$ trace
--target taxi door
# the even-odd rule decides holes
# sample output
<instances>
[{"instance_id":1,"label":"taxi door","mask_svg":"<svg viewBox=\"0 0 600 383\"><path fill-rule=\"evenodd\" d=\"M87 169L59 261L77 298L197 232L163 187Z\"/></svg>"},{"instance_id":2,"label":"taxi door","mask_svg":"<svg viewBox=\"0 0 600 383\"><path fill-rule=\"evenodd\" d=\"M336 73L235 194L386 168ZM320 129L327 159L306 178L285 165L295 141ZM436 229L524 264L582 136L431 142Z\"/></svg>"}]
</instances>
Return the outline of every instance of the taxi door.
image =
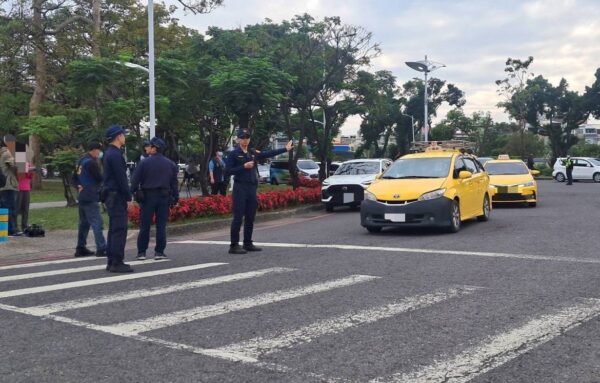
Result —
<instances>
[{"instance_id":1,"label":"taxi door","mask_svg":"<svg viewBox=\"0 0 600 383\"><path fill-rule=\"evenodd\" d=\"M464 157L463 160L466 166L467 170L473 174L472 181L473 194L472 196L473 210L473 214L481 215L483 211L483 200L484 196L487 191L489 181L487 179L487 174L480 169L472 158Z\"/></svg>"},{"instance_id":2,"label":"taxi door","mask_svg":"<svg viewBox=\"0 0 600 383\"><path fill-rule=\"evenodd\" d=\"M456 182L457 195L458 195L460 203L461 218L474 215L473 214L474 197L476 193L474 181L474 177L473 176L467 179L458 179L459 172L464 170L468 171L462 155L456 158L454 167L453 176Z\"/></svg>"}]
</instances>

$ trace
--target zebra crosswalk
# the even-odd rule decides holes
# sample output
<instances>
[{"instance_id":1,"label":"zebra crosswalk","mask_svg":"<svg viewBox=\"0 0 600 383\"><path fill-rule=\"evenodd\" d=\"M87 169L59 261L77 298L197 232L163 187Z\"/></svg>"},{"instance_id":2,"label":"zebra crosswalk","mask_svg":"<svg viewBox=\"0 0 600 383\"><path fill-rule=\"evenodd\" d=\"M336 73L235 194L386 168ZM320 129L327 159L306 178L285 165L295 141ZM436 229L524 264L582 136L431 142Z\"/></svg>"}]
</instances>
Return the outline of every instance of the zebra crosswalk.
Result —
<instances>
[{"instance_id":1,"label":"zebra crosswalk","mask_svg":"<svg viewBox=\"0 0 600 383\"><path fill-rule=\"evenodd\" d=\"M530 312L525 319L491 331L487 336L453 354L440 354L404 370L386 369L370 376L356 379L326 374L327 366L321 366L320 371L312 371L305 366L279 362L279 357L295 349L316 343L319 339L351 336L358 342L361 329L374 334L379 331L378 323L392 319L398 323L408 320L413 313L423 310L434 312L444 305L460 305L465 298L475 299L489 289L481 286L450 285L404 295L390 296L389 292L377 302L366 306L352 307L340 302L334 315L326 310L320 318L306 320L299 325L241 334L242 339L221 345L202 347L191 341L169 339L164 332L183 324L201 326L201 322L255 309L275 312L284 309L280 304L300 300L309 305L320 297L335 293L344 296L352 293L349 289L377 289L380 283L386 283L386 276L350 273L307 283L299 282L293 286L252 293L252 281L302 276L302 268L277 266L251 270L231 270L228 262L213 262L178 266L177 261L163 262L145 261L137 262L136 273L116 276L101 273L102 264L81 266L82 260L60 260L0 267L0 309L82 328L113 336L131 339L181 351L301 376L306 380L333 381L410 382L467 382L514 359L600 315L600 298L575 298L541 312ZM234 291L242 295L206 304L186 306L187 302L178 309L128 321L114 321L112 317L100 318L96 321L82 319L74 313L80 309L95 310L104 315L112 310L125 310L117 302L139 302L158 297L171 297L178 305L177 294L239 283L240 288ZM150 287L106 295L106 285L128 283L137 279L153 280L165 275L173 277L185 276L181 282L165 284L155 283ZM59 291L41 304L30 304L9 298L38 296ZM79 280L43 284L48 278L68 278L78 276ZM12 282L9 289L2 288L6 282ZM394 366L396 361L388 360L387 365ZM151 264L153 270L144 270ZM79 295L71 293L78 288Z\"/></svg>"}]
</instances>

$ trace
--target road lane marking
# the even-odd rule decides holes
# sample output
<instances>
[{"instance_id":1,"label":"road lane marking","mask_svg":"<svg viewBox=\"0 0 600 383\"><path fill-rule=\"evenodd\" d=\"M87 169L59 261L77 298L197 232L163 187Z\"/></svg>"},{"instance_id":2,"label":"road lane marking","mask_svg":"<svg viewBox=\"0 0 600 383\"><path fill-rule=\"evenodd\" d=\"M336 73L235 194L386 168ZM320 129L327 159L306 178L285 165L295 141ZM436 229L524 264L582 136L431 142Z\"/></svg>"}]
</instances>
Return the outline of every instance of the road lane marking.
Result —
<instances>
[{"instance_id":1,"label":"road lane marking","mask_svg":"<svg viewBox=\"0 0 600 383\"><path fill-rule=\"evenodd\" d=\"M246 309L278 302L290 299L327 291L334 289L374 280L381 278L376 276L362 275L350 275L352 276L320 283L262 294L256 296L237 299L222 302L210 305L197 307L164 314L144 319L103 326L106 332L121 335L136 335L145 332L186 323L197 320L212 317Z\"/></svg>"},{"instance_id":2,"label":"road lane marking","mask_svg":"<svg viewBox=\"0 0 600 383\"><path fill-rule=\"evenodd\" d=\"M292 331L284 333L280 335L258 337L238 343L220 347L214 350L213 356L218 356L224 359L240 361L248 361L253 359L257 363L259 357L276 352L294 346L311 342L321 336L336 334L357 326L373 323L380 320L434 305L452 298L456 298L470 294L483 288L471 286L460 286L447 289L441 289L434 292L405 298L392 303L380 306L342 315L337 317L319 321Z\"/></svg>"},{"instance_id":3,"label":"road lane marking","mask_svg":"<svg viewBox=\"0 0 600 383\"><path fill-rule=\"evenodd\" d=\"M70 274L89 271L102 270L106 269L106 263L101 265L97 265L81 267L74 268L62 269L39 272L24 274L13 275L5 276L0 277L0 282L20 280L37 278L50 276ZM141 261L134 261L127 263L133 266L151 263L154 264L158 262L151 260L145 260Z\"/></svg>"},{"instance_id":4,"label":"road lane marking","mask_svg":"<svg viewBox=\"0 0 600 383\"><path fill-rule=\"evenodd\" d=\"M161 295L180 291L219 284L239 281L275 274L295 271L297 269L276 267L271 268L222 276L204 279L172 285L159 286L143 290L130 292L117 295L110 294L101 296L54 303L26 308L27 312L33 315L40 316L62 311L95 306L97 305Z\"/></svg>"},{"instance_id":5,"label":"road lane marking","mask_svg":"<svg viewBox=\"0 0 600 383\"><path fill-rule=\"evenodd\" d=\"M26 268L40 266L57 264L77 262L95 260L100 260L104 259L104 262L106 262L106 258L98 257L90 256L92 257L86 257L65 259L61 259L48 261L32 262L13 264L5 266L0 266L0 270L5 270L22 268Z\"/></svg>"},{"instance_id":6,"label":"road lane marking","mask_svg":"<svg viewBox=\"0 0 600 383\"><path fill-rule=\"evenodd\" d=\"M454 356L436 362L419 370L409 373L399 373L386 377L377 378L371 381L372 383L393 382L415 383L420 382L439 382L456 383L467 382L491 370L496 368L589 320L600 315L600 299L591 299L579 298L572 306L566 306L551 313L539 316L531 320L522 326L491 337L487 340Z\"/></svg>"},{"instance_id":7,"label":"road lane marking","mask_svg":"<svg viewBox=\"0 0 600 383\"><path fill-rule=\"evenodd\" d=\"M481 257L504 258L565 262L583 263L600 264L600 259L586 258L560 257L507 253L481 252L467 251L441 250L410 248L350 245L328 244L309 244L287 243L273 243L255 242L255 244L263 247L288 248L316 248L333 249L350 250L373 251L409 253L421 253L438 255L442 254L451 255L460 255ZM194 244L217 245L230 245L229 241L211 241L185 240L170 242L174 244Z\"/></svg>"},{"instance_id":8,"label":"road lane marking","mask_svg":"<svg viewBox=\"0 0 600 383\"><path fill-rule=\"evenodd\" d=\"M5 298L32 294L48 292L89 286L136 279L168 274L188 271L212 267L224 265L228 263L204 263L206 264L201 264L174 268L124 274L107 277L56 284L14 290L0 291L0 299Z\"/></svg>"}]
</instances>

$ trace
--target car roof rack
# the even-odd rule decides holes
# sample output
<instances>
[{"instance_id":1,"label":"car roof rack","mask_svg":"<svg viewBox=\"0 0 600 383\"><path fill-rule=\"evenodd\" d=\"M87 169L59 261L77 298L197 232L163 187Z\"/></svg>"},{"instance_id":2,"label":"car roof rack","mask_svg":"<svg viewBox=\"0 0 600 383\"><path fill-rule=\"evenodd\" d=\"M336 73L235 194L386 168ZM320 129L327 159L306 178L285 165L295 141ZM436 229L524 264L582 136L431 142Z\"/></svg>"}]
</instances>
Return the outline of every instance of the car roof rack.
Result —
<instances>
[{"instance_id":1,"label":"car roof rack","mask_svg":"<svg viewBox=\"0 0 600 383\"><path fill-rule=\"evenodd\" d=\"M473 151L476 145L472 142L463 140L448 140L444 141L416 141L412 143L410 150L412 152L439 151Z\"/></svg>"}]
</instances>

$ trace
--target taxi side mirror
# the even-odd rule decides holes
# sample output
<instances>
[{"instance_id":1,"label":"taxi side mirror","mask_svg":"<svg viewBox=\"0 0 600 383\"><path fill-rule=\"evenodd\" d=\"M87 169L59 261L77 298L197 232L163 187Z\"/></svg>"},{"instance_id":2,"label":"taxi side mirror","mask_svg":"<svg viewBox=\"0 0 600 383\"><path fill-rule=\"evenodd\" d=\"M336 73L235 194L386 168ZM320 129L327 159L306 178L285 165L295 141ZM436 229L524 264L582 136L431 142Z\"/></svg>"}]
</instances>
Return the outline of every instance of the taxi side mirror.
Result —
<instances>
[{"instance_id":1,"label":"taxi side mirror","mask_svg":"<svg viewBox=\"0 0 600 383\"><path fill-rule=\"evenodd\" d=\"M538 170L531 170L530 172L532 176L538 176L540 173L540 171Z\"/></svg>"},{"instance_id":2,"label":"taxi side mirror","mask_svg":"<svg viewBox=\"0 0 600 383\"><path fill-rule=\"evenodd\" d=\"M463 170L459 172L459 179L466 179L471 178L473 174L469 171L468 171Z\"/></svg>"}]
</instances>

